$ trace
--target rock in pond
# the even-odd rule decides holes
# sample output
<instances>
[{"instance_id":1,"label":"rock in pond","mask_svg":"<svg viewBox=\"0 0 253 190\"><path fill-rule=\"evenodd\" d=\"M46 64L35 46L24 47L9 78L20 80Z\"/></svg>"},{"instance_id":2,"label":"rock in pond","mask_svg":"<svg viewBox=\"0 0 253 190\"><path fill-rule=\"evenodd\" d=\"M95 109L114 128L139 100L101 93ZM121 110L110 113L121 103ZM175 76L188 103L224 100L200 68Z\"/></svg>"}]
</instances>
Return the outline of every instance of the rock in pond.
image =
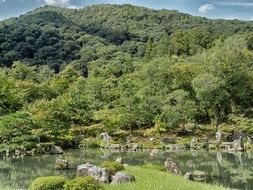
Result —
<instances>
[{"instance_id":1,"label":"rock in pond","mask_svg":"<svg viewBox=\"0 0 253 190\"><path fill-rule=\"evenodd\" d=\"M55 162L55 169L58 170L65 170L69 169L69 161L68 160L60 159L56 159Z\"/></svg>"},{"instance_id":2,"label":"rock in pond","mask_svg":"<svg viewBox=\"0 0 253 190\"><path fill-rule=\"evenodd\" d=\"M112 182L110 183L114 184L121 183L125 183L134 182L135 181L135 177L131 175L120 172L118 172L113 176L112 177Z\"/></svg>"},{"instance_id":3,"label":"rock in pond","mask_svg":"<svg viewBox=\"0 0 253 190\"><path fill-rule=\"evenodd\" d=\"M217 131L216 134L216 142L218 143L222 142L222 133L219 131Z\"/></svg>"},{"instance_id":4,"label":"rock in pond","mask_svg":"<svg viewBox=\"0 0 253 190\"><path fill-rule=\"evenodd\" d=\"M63 151L61 147L54 145L53 145L48 149L48 153L51 154L63 154Z\"/></svg>"},{"instance_id":5,"label":"rock in pond","mask_svg":"<svg viewBox=\"0 0 253 190\"><path fill-rule=\"evenodd\" d=\"M180 175L181 175L181 172L179 168L178 168L176 163L170 158L169 158L165 161L164 166L166 170L167 171L173 174Z\"/></svg>"},{"instance_id":6,"label":"rock in pond","mask_svg":"<svg viewBox=\"0 0 253 190\"><path fill-rule=\"evenodd\" d=\"M86 176L90 176L94 177L94 179L100 182L105 183L109 183L110 181L110 172L104 168L101 168L92 164L88 163L82 165L79 165L77 168L77 176L79 177Z\"/></svg>"}]
</instances>

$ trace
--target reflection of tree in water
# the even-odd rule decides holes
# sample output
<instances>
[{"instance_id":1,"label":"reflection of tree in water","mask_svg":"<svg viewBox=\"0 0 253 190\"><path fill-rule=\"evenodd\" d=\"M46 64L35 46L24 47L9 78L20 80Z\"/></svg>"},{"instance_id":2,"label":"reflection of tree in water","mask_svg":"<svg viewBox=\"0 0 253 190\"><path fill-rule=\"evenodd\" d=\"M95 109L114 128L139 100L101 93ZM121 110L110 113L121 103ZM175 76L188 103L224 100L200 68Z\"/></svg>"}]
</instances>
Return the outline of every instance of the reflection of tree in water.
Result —
<instances>
[{"instance_id":1,"label":"reflection of tree in water","mask_svg":"<svg viewBox=\"0 0 253 190\"><path fill-rule=\"evenodd\" d=\"M209 182L216 183L235 188L246 189L253 189L253 168L251 167L253 163L253 154L250 152L244 154L237 152L221 152L211 151L207 152L203 151L188 151L184 150L175 152L176 151L154 151L150 157L150 151L136 152L121 152L105 150L72 150L67 152L63 155L48 155L32 157L14 158L0 158L0 184L6 186L10 185L15 188L25 188L30 184L32 180L39 176L54 175L63 175L69 177L73 177L75 174L77 165L89 162L98 164L105 160L114 160L119 157L122 157L125 163L132 165L141 165L148 163L163 165L164 161L169 157L175 160L183 173L196 170L201 170L209 173L211 177ZM59 157L69 160L73 169L66 171L54 171L54 160Z\"/></svg>"}]
</instances>

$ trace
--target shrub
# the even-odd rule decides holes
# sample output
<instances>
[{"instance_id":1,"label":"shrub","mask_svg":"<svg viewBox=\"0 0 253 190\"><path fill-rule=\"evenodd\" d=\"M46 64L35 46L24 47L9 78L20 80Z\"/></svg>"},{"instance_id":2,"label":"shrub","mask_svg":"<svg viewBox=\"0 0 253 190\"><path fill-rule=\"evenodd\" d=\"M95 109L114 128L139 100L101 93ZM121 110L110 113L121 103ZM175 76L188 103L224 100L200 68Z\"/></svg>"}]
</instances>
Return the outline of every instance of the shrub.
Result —
<instances>
[{"instance_id":1,"label":"shrub","mask_svg":"<svg viewBox=\"0 0 253 190\"><path fill-rule=\"evenodd\" d=\"M81 145L89 148L97 148L101 146L102 142L102 140L97 138L89 138L85 139L81 141Z\"/></svg>"},{"instance_id":2,"label":"shrub","mask_svg":"<svg viewBox=\"0 0 253 190\"><path fill-rule=\"evenodd\" d=\"M117 162L112 162L106 161L102 163L101 166L102 167L107 169L107 171L108 169L110 173L113 174L117 173L117 172L125 169L123 165Z\"/></svg>"},{"instance_id":3,"label":"shrub","mask_svg":"<svg viewBox=\"0 0 253 190\"><path fill-rule=\"evenodd\" d=\"M103 188L99 183L95 181L92 177L88 176L86 177L79 177L74 179L67 182L66 183L64 186L64 190L102 190Z\"/></svg>"},{"instance_id":4,"label":"shrub","mask_svg":"<svg viewBox=\"0 0 253 190\"><path fill-rule=\"evenodd\" d=\"M66 179L64 177L60 176L50 176L46 177L41 177L37 178L33 181L31 186L31 190L63 190Z\"/></svg>"}]
</instances>

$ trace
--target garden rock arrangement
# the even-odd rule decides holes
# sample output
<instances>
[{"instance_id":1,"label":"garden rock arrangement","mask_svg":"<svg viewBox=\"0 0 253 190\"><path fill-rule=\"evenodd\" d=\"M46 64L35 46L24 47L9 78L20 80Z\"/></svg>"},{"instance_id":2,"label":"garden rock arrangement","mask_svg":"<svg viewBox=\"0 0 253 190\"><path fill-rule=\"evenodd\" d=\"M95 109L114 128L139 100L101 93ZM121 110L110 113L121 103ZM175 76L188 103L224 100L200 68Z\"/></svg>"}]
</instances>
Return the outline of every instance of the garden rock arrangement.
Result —
<instances>
[{"instance_id":1,"label":"garden rock arrangement","mask_svg":"<svg viewBox=\"0 0 253 190\"><path fill-rule=\"evenodd\" d=\"M47 143L40 143L42 144L37 144L35 151L34 149L35 154L63 154L63 149L60 147L53 144Z\"/></svg>"},{"instance_id":2,"label":"garden rock arrangement","mask_svg":"<svg viewBox=\"0 0 253 190\"><path fill-rule=\"evenodd\" d=\"M77 168L77 175L78 177L89 176L94 177L94 179L102 183L109 183L110 181L110 172L104 168L101 168L95 165L88 163L80 165Z\"/></svg>"},{"instance_id":3,"label":"garden rock arrangement","mask_svg":"<svg viewBox=\"0 0 253 190\"><path fill-rule=\"evenodd\" d=\"M114 183L112 184L119 183L124 183L131 182L135 181L135 177L131 175L120 172L118 172L114 173L105 168L99 167L95 165L88 163L80 165L77 168L77 175L78 177L89 176L93 177L96 181L103 183Z\"/></svg>"},{"instance_id":4,"label":"garden rock arrangement","mask_svg":"<svg viewBox=\"0 0 253 190\"><path fill-rule=\"evenodd\" d=\"M55 162L55 169L58 170L65 170L69 169L69 161L68 160L60 159L56 159Z\"/></svg>"}]
</instances>

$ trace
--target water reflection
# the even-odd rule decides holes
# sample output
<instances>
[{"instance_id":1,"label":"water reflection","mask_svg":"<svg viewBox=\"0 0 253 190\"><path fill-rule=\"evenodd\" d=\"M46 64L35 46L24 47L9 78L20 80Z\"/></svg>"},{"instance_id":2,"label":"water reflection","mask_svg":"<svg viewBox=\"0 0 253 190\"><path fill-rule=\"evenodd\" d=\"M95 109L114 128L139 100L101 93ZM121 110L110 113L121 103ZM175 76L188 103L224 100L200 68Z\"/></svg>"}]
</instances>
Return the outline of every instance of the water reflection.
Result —
<instances>
[{"instance_id":1,"label":"water reflection","mask_svg":"<svg viewBox=\"0 0 253 190\"><path fill-rule=\"evenodd\" d=\"M39 176L54 175L63 175L67 177L73 177L75 174L75 168L80 164L87 162L98 164L105 160L114 160L118 157L122 157L125 163L132 165L142 165L146 163L163 164L167 157L170 157L174 159L183 173L196 170L208 172L211 176L210 183L221 184L224 186L229 187L243 189L253 189L253 156L252 152L247 152L243 153L239 152L195 151L197 150L187 151L184 150L180 151L161 151L157 150L137 152L118 152L116 151L112 152L108 150L69 150L63 155L47 155L31 157L10 158L2 157L0 159L0 187L4 188L11 187L15 189L26 189L33 179ZM69 160L73 169L66 171L54 171L54 163L55 159L60 157Z\"/></svg>"}]
</instances>

